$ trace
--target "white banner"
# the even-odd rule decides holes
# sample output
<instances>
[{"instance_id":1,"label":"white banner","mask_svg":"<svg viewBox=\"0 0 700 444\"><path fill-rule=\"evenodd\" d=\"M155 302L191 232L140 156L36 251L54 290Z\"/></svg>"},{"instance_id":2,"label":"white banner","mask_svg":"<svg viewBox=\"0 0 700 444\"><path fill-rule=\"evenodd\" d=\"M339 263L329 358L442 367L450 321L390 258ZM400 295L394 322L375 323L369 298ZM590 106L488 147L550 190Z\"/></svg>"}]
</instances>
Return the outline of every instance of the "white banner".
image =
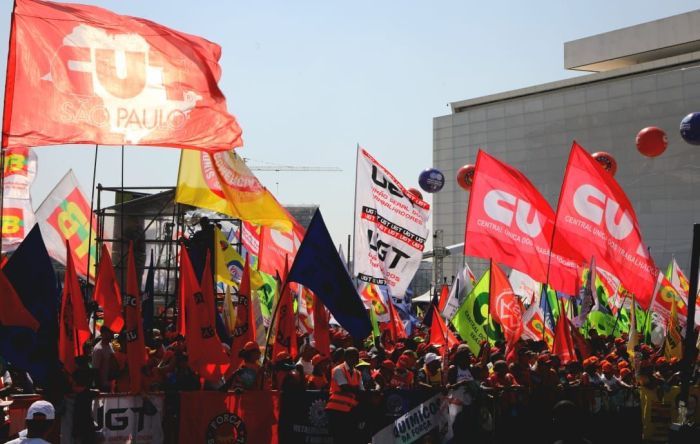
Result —
<instances>
[{"instance_id":1,"label":"white banner","mask_svg":"<svg viewBox=\"0 0 700 444\"><path fill-rule=\"evenodd\" d=\"M144 444L151 443L158 444L163 442L163 429L162 425L163 413L163 395L149 395L145 396L113 396L101 397L93 401L92 408L92 415L96 428L97 442L101 442L117 444ZM61 421L61 443L66 444L74 442L73 432L74 416L74 399L68 399L66 403L66 410Z\"/></svg>"},{"instance_id":2,"label":"white banner","mask_svg":"<svg viewBox=\"0 0 700 444\"><path fill-rule=\"evenodd\" d=\"M91 258L90 275L94 275L94 269L97 246L95 240L95 234L98 230L96 217L92 214L92 240L89 239L91 210L89 202L82 191L73 173L71 169L67 173L48 195L36 211L36 218L41 230L43 239L50 256L62 264L66 265L66 239L74 255L76 270L79 275L83 277L87 276L88 267L87 258L89 253Z\"/></svg>"},{"instance_id":3,"label":"white banner","mask_svg":"<svg viewBox=\"0 0 700 444\"><path fill-rule=\"evenodd\" d=\"M448 419L449 413L447 399L441 394L437 394L395 420L394 422L377 432L372 438L372 444L408 444L412 443L437 428L439 435L444 436L447 432Z\"/></svg>"},{"instance_id":4,"label":"white banner","mask_svg":"<svg viewBox=\"0 0 700 444\"><path fill-rule=\"evenodd\" d=\"M527 306L531 305L535 301L536 301L541 290L541 284L528 275L513 268L508 278L514 293L522 299L523 303Z\"/></svg>"},{"instance_id":5,"label":"white banner","mask_svg":"<svg viewBox=\"0 0 700 444\"><path fill-rule=\"evenodd\" d=\"M403 299L407 287L419 267L427 236L430 205L407 191L393 175L364 149L358 147L356 174L355 232L354 245L354 272L360 282L388 285L391 296Z\"/></svg>"},{"instance_id":6,"label":"white banner","mask_svg":"<svg viewBox=\"0 0 700 444\"><path fill-rule=\"evenodd\" d=\"M466 297L471 292L473 288L472 282L470 276L473 275L467 263L454 281L451 288L448 299L442 312L443 317L448 321L452 319Z\"/></svg>"},{"instance_id":7,"label":"white banner","mask_svg":"<svg viewBox=\"0 0 700 444\"><path fill-rule=\"evenodd\" d=\"M37 172L37 156L31 148L13 148L5 151L2 172L4 183L2 196L3 200L3 216L0 222L2 237L2 249L3 253L14 251L35 224L35 218L31 198L30 189Z\"/></svg>"}]
</instances>

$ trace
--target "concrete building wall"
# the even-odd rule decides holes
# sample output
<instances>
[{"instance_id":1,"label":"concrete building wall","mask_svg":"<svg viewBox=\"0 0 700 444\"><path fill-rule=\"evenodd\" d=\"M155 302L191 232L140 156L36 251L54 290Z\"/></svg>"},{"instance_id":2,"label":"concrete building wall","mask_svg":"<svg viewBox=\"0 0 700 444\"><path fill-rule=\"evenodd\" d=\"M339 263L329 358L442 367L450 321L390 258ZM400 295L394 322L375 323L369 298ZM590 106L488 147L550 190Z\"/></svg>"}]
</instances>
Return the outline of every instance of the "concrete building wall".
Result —
<instances>
[{"instance_id":1,"label":"concrete building wall","mask_svg":"<svg viewBox=\"0 0 700 444\"><path fill-rule=\"evenodd\" d=\"M686 144L679 135L679 122L688 113L700 110L700 58L684 64L657 68L664 63L655 62L653 70L630 69L628 74L602 73L496 96L496 100L470 100L453 104L454 113L434 119L433 163L447 178L445 188L434 197L433 228L444 230L445 245L463 241L469 194L458 187L455 178L457 169L465 164L473 164L479 147L522 171L542 193L555 210L571 142L575 140L590 152L607 151L619 162L616 178L628 195L637 213L644 237L658 266L664 270L673 254L683 269L688 270L693 222L700 222L700 148ZM652 125L662 128L668 135L669 147L662 156L652 159L643 156L636 150L635 137L639 130ZM462 263L463 256L452 256L445 260L445 276L452 276ZM484 262L469 258L475 272L484 270Z\"/></svg>"}]
</instances>

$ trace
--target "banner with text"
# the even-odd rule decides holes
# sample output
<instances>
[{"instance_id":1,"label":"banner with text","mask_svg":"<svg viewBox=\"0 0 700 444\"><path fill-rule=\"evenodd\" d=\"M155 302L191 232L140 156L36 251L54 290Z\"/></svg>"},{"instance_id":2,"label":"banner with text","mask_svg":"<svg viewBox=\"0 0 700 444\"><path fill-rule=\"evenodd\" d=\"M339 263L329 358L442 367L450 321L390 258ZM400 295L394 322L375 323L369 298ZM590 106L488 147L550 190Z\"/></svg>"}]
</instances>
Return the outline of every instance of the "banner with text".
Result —
<instances>
[{"instance_id":1,"label":"banner with text","mask_svg":"<svg viewBox=\"0 0 700 444\"><path fill-rule=\"evenodd\" d=\"M408 192L392 174L364 149L359 148L357 155L355 216L356 220L354 248L354 272L360 282L389 286L390 295L402 299L408 285L418 268L428 233L429 204Z\"/></svg>"}]
</instances>

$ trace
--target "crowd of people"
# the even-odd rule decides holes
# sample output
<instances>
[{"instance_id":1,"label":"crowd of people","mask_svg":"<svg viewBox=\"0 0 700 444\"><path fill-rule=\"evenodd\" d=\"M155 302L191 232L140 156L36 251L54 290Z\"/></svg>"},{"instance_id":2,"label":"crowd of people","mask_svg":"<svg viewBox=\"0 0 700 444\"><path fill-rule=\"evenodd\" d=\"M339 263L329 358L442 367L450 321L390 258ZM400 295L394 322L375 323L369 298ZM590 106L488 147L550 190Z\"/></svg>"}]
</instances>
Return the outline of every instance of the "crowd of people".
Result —
<instances>
[{"instance_id":1,"label":"crowd of people","mask_svg":"<svg viewBox=\"0 0 700 444\"><path fill-rule=\"evenodd\" d=\"M620 337L600 336L594 328L588 332L585 349L577 349L578 359L564 364L556 354L552 354L544 341L520 340L506 360L505 343L484 341L476 354L463 342L446 350L439 344L429 343L429 328L418 328L412 336L392 343L370 338L363 342L355 340L339 327L331 328L332 344L328 355L319 352L309 337L300 337L297 357L283 351L264 359L265 347L251 341L239 350L232 350L222 343L228 354L237 353L241 364L216 380L202 379L188 363L187 340L174 332L174 318L164 315L148 336L146 351L148 358L142 370L142 392L174 392L200 390L240 391L255 390L279 390L283 392L310 390L330 390L330 397L327 406L332 432L342 441L353 427L352 412L362 392L380 392L391 389L442 391L468 412L472 400L485 393L510 393L514 391L541 395L576 387L599 389L613 395L620 393L622 406L639 406L639 398L633 388L640 386L661 390L680 383L680 363L676 358L666 359L661 350L646 344L638 344L633 355L628 352L626 334ZM64 396L72 393L76 399L76 410L85 413L77 416L89 418L91 401L101 392L124 393L130 389L124 335L102 327L96 337L85 344L82 355L76 359L76 371L53 378L50 387L36 387L30 374L8 363L1 369L0 396L38 393L56 406L57 415L61 415ZM95 431L91 421L77 420L73 432L76 436L88 436ZM691 379L692 384L700 383L697 365ZM471 422L464 419L462 434L467 434ZM511 395L502 395L501 402L508 403ZM459 434L460 423L455 426L455 434ZM7 420L4 434L7 439Z\"/></svg>"}]
</instances>

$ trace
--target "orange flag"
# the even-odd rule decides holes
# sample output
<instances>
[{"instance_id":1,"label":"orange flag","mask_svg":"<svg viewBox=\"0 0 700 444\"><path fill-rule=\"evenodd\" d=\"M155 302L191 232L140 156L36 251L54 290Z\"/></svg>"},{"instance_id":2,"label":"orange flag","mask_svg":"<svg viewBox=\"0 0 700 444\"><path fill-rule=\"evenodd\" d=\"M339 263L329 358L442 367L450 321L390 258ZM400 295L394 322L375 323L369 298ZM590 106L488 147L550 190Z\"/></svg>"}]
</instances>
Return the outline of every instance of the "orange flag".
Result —
<instances>
[{"instance_id":1,"label":"orange flag","mask_svg":"<svg viewBox=\"0 0 700 444\"><path fill-rule=\"evenodd\" d=\"M145 346L144 341L143 322L141 312L141 301L136 268L133 250L133 242L130 242L129 248L127 268L127 289L124 300L126 323L127 355L129 371L130 385L130 393L136 393L141 392L142 368L145 364Z\"/></svg>"},{"instance_id":2,"label":"orange flag","mask_svg":"<svg viewBox=\"0 0 700 444\"><path fill-rule=\"evenodd\" d=\"M514 293L506 275L498 265L492 259L491 264L491 274L489 294L489 307L490 313L494 320L501 325L505 338L507 351L511 350L521 336L523 331L522 312L522 307L520 302Z\"/></svg>"},{"instance_id":3,"label":"orange flag","mask_svg":"<svg viewBox=\"0 0 700 444\"><path fill-rule=\"evenodd\" d=\"M185 300L187 330L188 334L186 338L190 366L202 377L209 379L219 378L225 374L231 364L216 333L214 317L214 287L209 254L208 252L202 278L203 287L198 284L187 250L183 248L181 252L180 263L180 272L181 290L184 294Z\"/></svg>"},{"instance_id":4,"label":"orange flag","mask_svg":"<svg viewBox=\"0 0 700 444\"><path fill-rule=\"evenodd\" d=\"M87 320L83 297L78 280L70 246L66 240L67 254L67 259L60 316L59 335L59 359L70 374L76 370L75 357L82 354L82 346L91 336Z\"/></svg>"},{"instance_id":5,"label":"orange flag","mask_svg":"<svg viewBox=\"0 0 700 444\"><path fill-rule=\"evenodd\" d=\"M449 349L460 343L460 342L446 325L440 315L438 310L434 308L432 311L432 320L430 332L430 338L429 343L435 345L440 345L446 351L445 345Z\"/></svg>"},{"instance_id":6,"label":"orange flag","mask_svg":"<svg viewBox=\"0 0 700 444\"><path fill-rule=\"evenodd\" d=\"M576 355L569 323L562 303L559 300L559 311L560 315L556 325L553 347L553 353L559 356L562 364L566 364L573 361L577 361L577 357Z\"/></svg>"},{"instance_id":7,"label":"orange flag","mask_svg":"<svg viewBox=\"0 0 700 444\"><path fill-rule=\"evenodd\" d=\"M446 303L449 297L449 287L447 284L443 284L441 289L441 293L439 298L438 307L439 312L442 313L446 305Z\"/></svg>"},{"instance_id":8,"label":"orange flag","mask_svg":"<svg viewBox=\"0 0 700 444\"><path fill-rule=\"evenodd\" d=\"M237 355L247 342L256 342L256 327L251 295L250 270L249 256L247 254L241 281L236 299L233 304L235 312L235 326L232 332L233 339L232 341L230 361L233 369L238 369L242 359Z\"/></svg>"},{"instance_id":9,"label":"orange flag","mask_svg":"<svg viewBox=\"0 0 700 444\"><path fill-rule=\"evenodd\" d=\"M315 347L322 356L330 357L330 342L329 315L327 309L320 299L314 294L313 311L314 330L313 333L315 343Z\"/></svg>"},{"instance_id":10,"label":"orange flag","mask_svg":"<svg viewBox=\"0 0 700 444\"><path fill-rule=\"evenodd\" d=\"M293 304L293 300L294 294L290 286L291 284L286 279L289 272L288 261L285 257L285 270L282 288L282 292L278 304L280 304L277 314L277 332L273 349L273 360L280 351L287 351L293 359L297 355L296 325Z\"/></svg>"},{"instance_id":11,"label":"orange flag","mask_svg":"<svg viewBox=\"0 0 700 444\"><path fill-rule=\"evenodd\" d=\"M0 268L0 304L2 308L0 311L0 324L7 326L18 326L27 327L36 332L39 328L39 323L30 313L23 304L19 296Z\"/></svg>"},{"instance_id":12,"label":"orange flag","mask_svg":"<svg viewBox=\"0 0 700 444\"><path fill-rule=\"evenodd\" d=\"M388 303L390 316L389 327L390 337L395 344L397 340L401 338L407 338L405 328L398 314L390 297Z\"/></svg>"},{"instance_id":13,"label":"orange flag","mask_svg":"<svg viewBox=\"0 0 700 444\"><path fill-rule=\"evenodd\" d=\"M104 325L108 327L112 332L120 332L124 325L124 320L121 313L122 303L120 295L120 290L115 275L110 255L106 246L103 242L98 270L97 281L95 287L95 301L104 309Z\"/></svg>"}]
</instances>

